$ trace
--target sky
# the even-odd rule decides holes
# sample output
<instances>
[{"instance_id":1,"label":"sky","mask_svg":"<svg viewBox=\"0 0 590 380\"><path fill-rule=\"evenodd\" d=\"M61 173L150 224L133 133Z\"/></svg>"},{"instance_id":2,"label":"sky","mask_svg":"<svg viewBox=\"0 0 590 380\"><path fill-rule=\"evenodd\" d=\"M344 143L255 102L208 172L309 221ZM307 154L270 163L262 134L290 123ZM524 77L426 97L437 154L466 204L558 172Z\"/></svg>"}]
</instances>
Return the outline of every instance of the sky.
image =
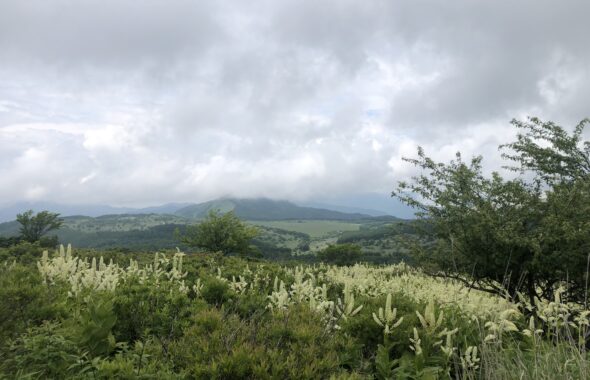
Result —
<instances>
[{"instance_id":1,"label":"sky","mask_svg":"<svg viewBox=\"0 0 590 380\"><path fill-rule=\"evenodd\" d=\"M415 156L418 145L437 160L450 160L458 150L465 156L484 155L484 170L495 170L503 165L496 146L511 141L515 134L509 120L537 116L571 128L590 113L590 30L588 1L524 0L520 1L338 0L226 1L150 0L1 0L0 9L0 203L31 201L142 206L171 202L199 202L221 197L263 197L301 201L357 198L358 194L377 194L386 198L398 182L417 173L400 158Z\"/></svg>"}]
</instances>

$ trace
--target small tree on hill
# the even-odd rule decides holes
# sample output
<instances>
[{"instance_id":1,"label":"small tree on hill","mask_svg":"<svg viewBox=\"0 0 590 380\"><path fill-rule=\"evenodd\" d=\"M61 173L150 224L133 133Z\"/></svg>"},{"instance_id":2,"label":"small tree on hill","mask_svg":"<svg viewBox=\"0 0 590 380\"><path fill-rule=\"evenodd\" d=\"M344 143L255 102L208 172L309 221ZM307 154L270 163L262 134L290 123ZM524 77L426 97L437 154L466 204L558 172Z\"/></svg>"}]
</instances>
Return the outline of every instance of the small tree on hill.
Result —
<instances>
[{"instance_id":1,"label":"small tree on hill","mask_svg":"<svg viewBox=\"0 0 590 380\"><path fill-rule=\"evenodd\" d=\"M347 243L343 244L330 245L326 248L318 253L317 255L319 259L325 262L337 265L352 265L358 262L362 256L361 251L361 247L355 244Z\"/></svg>"},{"instance_id":2,"label":"small tree on hill","mask_svg":"<svg viewBox=\"0 0 590 380\"><path fill-rule=\"evenodd\" d=\"M186 232L181 238L182 242L189 246L203 249L212 252L221 252L225 255L232 253L236 253L242 255L247 255L252 251L251 244L252 239L259 235L258 229L243 222L232 212L222 214L217 211L210 211L207 217L199 224L187 227Z\"/></svg>"},{"instance_id":3,"label":"small tree on hill","mask_svg":"<svg viewBox=\"0 0 590 380\"><path fill-rule=\"evenodd\" d=\"M21 238L29 242L34 242L38 241L49 232L60 228L64 220L59 218L60 214L47 211L42 211L33 216L33 211L29 210L21 214L18 214L16 218L17 222L21 224L20 231Z\"/></svg>"}]
</instances>

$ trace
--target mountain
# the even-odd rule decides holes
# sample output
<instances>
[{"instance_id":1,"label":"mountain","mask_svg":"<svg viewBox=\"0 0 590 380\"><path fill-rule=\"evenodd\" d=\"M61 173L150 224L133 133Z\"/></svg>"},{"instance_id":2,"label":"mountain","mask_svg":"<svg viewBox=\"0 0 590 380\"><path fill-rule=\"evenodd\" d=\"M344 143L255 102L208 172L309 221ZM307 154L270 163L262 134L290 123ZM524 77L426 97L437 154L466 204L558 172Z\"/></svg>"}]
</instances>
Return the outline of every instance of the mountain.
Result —
<instances>
[{"instance_id":1,"label":"mountain","mask_svg":"<svg viewBox=\"0 0 590 380\"><path fill-rule=\"evenodd\" d=\"M348 213L320 208L303 207L287 201L280 201L261 198L262 199L236 199L226 198L202 203L185 207L175 212L175 215L195 219L202 219L212 210L218 210L222 212L232 211L239 217L246 220L347 220L359 220L372 218L370 214L354 213Z\"/></svg>"},{"instance_id":2,"label":"mountain","mask_svg":"<svg viewBox=\"0 0 590 380\"><path fill-rule=\"evenodd\" d=\"M390 192L369 192L359 193L333 194L327 193L323 196L313 197L306 206L327 208L345 212L352 212L339 208L342 206L327 206L330 205L345 205L346 208L353 208L357 210L356 212L372 214L369 210L376 210L387 215L392 215L402 219L414 219L416 210L404 204L396 198L390 196ZM364 208L367 211L359 211Z\"/></svg>"},{"instance_id":3,"label":"mountain","mask_svg":"<svg viewBox=\"0 0 590 380\"><path fill-rule=\"evenodd\" d=\"M92 217L96 217L104 215L133 214L172 214L179 209L192 204L190 203L170 203L162 205L142 208L116 207L105 205L77 204L62 204L50 202L21 202L0 207L0 222L3 222L15 220L16 215L31 209L36 212L47 210L54 212L60 213L63 217L67 216L82 215Z\"/></svg>"},{"instance_id":4,"label":"mountain","mask_svg":"<svg viewBox=\"0 0 590 380\"><path fill-rule=\"evenodd\" d=\"M49 202L20 202L15 204L5 205L0 208L0 222L15 220L17 214L24 212L30 209L36 212L47 210L59 213L64 216L77 215L98 216L108 214L118 214L127 213L133 209L127 208L121 208L103 205L72 205Z\"/></svg>"},{"instance_id":5,"label":"mountain","mask_svg":"<svg viewBox=\"0 0 590 380\"><path fill-rule=\"evenodd\" d=\"M185 202L186 203L168 203L163 205L157 206L148 207L136 209L132 209L128 214L174 214L178 210L193 204Z\"/></svg>"},{"instance_id":6,"label":"mountain","mask_svg":"<svg viewBox=\"0 0 590 380\"><path fill-rule=\"evenodd\" d=\"M184 225L189 223L190 221L180 216L165 214L152 214L112 214L95 217L83 216L69 216L63 217L64 223L60 229L49 234L55 233L60 237L65 233L91 233L114 232L144 231L153 227L165 225ZM18 234L20 226L15 220L8 222L0 223L0 236L13 236ZM67 239L64 241L71 241Z\"/></svg>"},{"instance_id":7,"label":"mountain","mask_svg":"<svg viewBox=\"0 0 590 380\"><path fill-rule=\"evenodd\" d=\"M320 202L307 202L298 204L300 206L307 207L318 208L336 211L344 213L355 213L364 214L376 217L381 216L388 216L389 214L385 212L378 210L366 208L358 207L354 207L331 204Z\"/></svg>"},{"instance_id":8,"label":"mountain","mask_svg":"<svg viewBox=\"0 0 590 380\"><path fill-rule=\"evenodd\" d=\"M251 199L224 198L197 204L185 203L170 203L159 206L140 208L116 207L104 205L68 205L46 202L20 203L0 208L0 222L14 221L16 215L30 209L36 212L47 210L60 213L62 217L81 216L101 219L102 217L105 224L109 224L103 216L108 215L116 218L132 215L144 215L153 214L164 215L193 219L202 219L212 210L218 210L222 212L234 211L238 217L248 220L258 220L262 221L277 220L338 220L347 221L373 219L379 217L393 220L398 219L377 210L317 203L305 206L301 206L288 201L280 201L263 198Z\"/></svg>"}]
</instances>

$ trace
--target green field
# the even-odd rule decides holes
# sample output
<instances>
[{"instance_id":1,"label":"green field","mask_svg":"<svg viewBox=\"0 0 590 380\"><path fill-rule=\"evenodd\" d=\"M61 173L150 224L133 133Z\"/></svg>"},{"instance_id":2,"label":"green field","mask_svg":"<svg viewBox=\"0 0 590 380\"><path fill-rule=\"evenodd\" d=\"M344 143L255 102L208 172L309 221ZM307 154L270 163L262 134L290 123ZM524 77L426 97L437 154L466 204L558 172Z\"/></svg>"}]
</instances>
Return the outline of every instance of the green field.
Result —
<instances>
[{"instance_id":1,"label":"green field","mask_svg":"<svg viewBox=\"0 0 590 380\"><path fill-rule=\"evenodd\" d=\"M360 224L347 222L320 220L296 220L292 221L250 221L248 222L256 225L275 228L308 234L312 238L323 238L346 231L355 231L359 230Z\"/></svg>"}]
</instances>

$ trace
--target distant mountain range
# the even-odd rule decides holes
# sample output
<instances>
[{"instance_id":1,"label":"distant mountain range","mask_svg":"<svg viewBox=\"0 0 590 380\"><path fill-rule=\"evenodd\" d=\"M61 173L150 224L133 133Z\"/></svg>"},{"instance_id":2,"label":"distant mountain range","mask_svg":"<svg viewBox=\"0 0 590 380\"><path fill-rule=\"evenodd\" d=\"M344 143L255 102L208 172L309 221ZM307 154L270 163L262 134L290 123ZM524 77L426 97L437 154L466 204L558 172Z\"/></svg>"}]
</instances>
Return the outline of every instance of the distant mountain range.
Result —
<instances>
[{"instance_id":1,"label":"distant mountain range","mask_svg":"<svg viewBox=\"0 0 590 380\"><path fill-rule=\"evenodd\" d=\"M21 213L30 209L36 212L46 210L59 213L63 216L69 216L80 215L92 217L96 217L104 215L125 214L172 214L176 211L191 204L192 203L170 203L158 206L141 208L115 207L104 205L71 205L48 202L21 202L3 207L0 206L0 222L10 221L15 220L17 214Z\"/></svg>"},{"instance_id":2,"label":"distant mountain range","mask_svg":"<svg viewBox=\"0 0 590 380\"><path fill-rule=\"evenodd\" d=\"M292 220L296 219L307 220L351 220L368 219L379 216L395 218L379 211L324 204L317 204L320 207L300 206L288 201L272 200L263 198L251 199L224 198L197 204L183 203L171 203L159 206L142 208L135 208L115 207L103 205L67 205L47 202L19 203L0 209L0 222L13 221L18 213L31 209L37 212L44 210L59 213L63 216L83 216L96 217L104 215L141 214L158 214L173 215L190 219L202 219L212 210L218 210L222 212L234 211L239 218L250 220Z\"/></svg>"},{"instance_id":3,"label":"distant mountain range","mask_svg":"<svg viewBox=\"0 0 590 380\"><path fill-rule=\"evenodd\" d=\"M233 211L239 218L256 223L282 223L291 221L312 223L331 226L335 223L350 224L375 224L390 223L401 219L386 215L376 216L358 212L344 212L320 208L299 206L291 202L266 199L240 199L226 198L197 204L170 204L157 207L138 209L115 208L106 206L86 206L78 208L51 204L27 204L17 208L9 209L11 221L0 223L0 236L13 236L18 234L20 225L14 220L16 214L30 208L36 211L47 210L61 213L65 223L56 233L60 241L68 242L80 247L104 248L109 247L128 247L156 249L163 248L171 248L179 244L174 237L175 231L206 217L209 212L213 210L224 212ZM290 240L292 232L282 231L274 224L274 229L265 228L266 234L280 235L277 241ZM99 216L67 215L85 212L89 214L107 213Z\"/></svg>"},{"instance_id":4,"label":"distant mountain range","mask_svg":"<svg viewBox=\"0 0 590 380\"><path fill-rule=\"evenodd\" d=\"M297 219L304 220L346 220L346 221L372 218L372 215L359 213L348 213L321 208L303 207L287 201L279 201L267 199L219 199L185 207L178 210L173 214L194 219L200 219L205 217L210 210L217 210L224 212L232 211L239 217L246 220L293 220Z\"/></svg>"}]
</instances>

